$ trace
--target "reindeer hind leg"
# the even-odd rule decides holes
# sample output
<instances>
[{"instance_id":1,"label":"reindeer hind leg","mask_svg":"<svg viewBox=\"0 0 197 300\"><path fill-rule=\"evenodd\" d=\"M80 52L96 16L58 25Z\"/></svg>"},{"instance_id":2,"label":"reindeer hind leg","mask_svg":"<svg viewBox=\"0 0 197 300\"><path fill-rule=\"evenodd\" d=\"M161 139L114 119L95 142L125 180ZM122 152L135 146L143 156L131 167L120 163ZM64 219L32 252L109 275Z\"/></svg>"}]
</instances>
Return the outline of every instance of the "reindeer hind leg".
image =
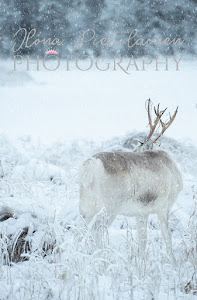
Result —
<instances>
[{"instance_id":1,"label":"reindeer hind leg","mask_svg":"<svg viewBox=\"0 0 197 300\"><path fill-rule=\"evenodd\" d=\"M143 216L139 215L141 216L136 216L136 226L138 238L139 246L139 250L142 255L146 254L145 253L147 240L147 224L148 216Z\"/></svg>"},{"instance_id":2,"label":"reindeer hind leg","mask_svg":"<svg viewBox=\"0 0 197 300\"><path fill-rule=\"evenodd\" d=\"M172 238L170 229L169 224L169 212L165 213L163 213L158 215L160 220L160 226L164 241L165 241L166 249L169 255L171 263L176 267L176 261L173 253L172 246Z\"/></svg>"}]
</instances>

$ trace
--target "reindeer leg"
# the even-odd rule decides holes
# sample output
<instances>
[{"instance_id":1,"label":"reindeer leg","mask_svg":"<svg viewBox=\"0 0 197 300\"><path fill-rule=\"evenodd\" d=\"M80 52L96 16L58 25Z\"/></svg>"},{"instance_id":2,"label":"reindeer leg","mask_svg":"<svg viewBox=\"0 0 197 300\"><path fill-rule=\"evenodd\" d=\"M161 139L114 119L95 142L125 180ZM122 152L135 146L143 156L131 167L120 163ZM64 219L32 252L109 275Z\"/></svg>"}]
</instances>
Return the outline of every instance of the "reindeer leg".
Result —
<instances>
[{"instance_id":1,"label":"reindeer leg","mask_svg":"<svg viewBox=\"0 0 197 300\"><path fill-rule=\"evenodd\" d=\"M138 238L139 246L139 250L142 255L146 254L145 253L147 240L147 224L148 216L145 216L139 215L137 216L136 217L136 226Z\"/></svg>"},{"instance_id":2,"label":"reindeer leg","mask_svg":"<svg viewBox=\"0 0 197 300\"><path fill-rule=\"evenodd\" d=\"M166 214L159 214L160 222L160 226L163 237L166 245L166 249L170 257L170 260L174 267L178 266L177 265L173 252L172 247L172 241L171 232L169 226L169 221L168 223L169 217L169 212Z\"/></svg>"},{"instance_id":3,"label":"reindeer leg","mask_svg":"<svg viewBox=\"0 0 197 300\"><path fill-rule=\"evenodd\" d=\"M116 216L117 215L112 214L108 216L108 226L110 227L114 220L115 220Z\"/></svg>"}]
</instances>

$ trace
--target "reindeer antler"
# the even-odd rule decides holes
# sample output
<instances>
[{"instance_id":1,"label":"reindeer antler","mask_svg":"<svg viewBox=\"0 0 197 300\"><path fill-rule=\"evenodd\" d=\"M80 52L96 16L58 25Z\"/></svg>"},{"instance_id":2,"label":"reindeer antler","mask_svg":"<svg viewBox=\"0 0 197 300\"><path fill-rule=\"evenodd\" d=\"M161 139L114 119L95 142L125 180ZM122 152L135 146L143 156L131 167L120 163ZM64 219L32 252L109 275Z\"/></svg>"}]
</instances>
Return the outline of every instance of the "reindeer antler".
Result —
<instances>
[{"instance_id":1,"label":"reindeer antler","mask_svg":"<svg viewBox=\"0 0 197 300\"><path fill-rule=\"evenodd\" d=\"M153 142L154 143L160 138L170 125L171 125L175 118L177 114L178 110L178 105L172 117L171 116L169 112L170 120L164 123L160 118L161 127L162 125L162 130L160 134L158 136Z\"/></svg>"},{"instance_id":2,"label":"reindeer antler","mask_svg":"<svg viewBox=\"0 0 197 300\"><path fill-rule=\"evenodd\" d=\"M150 99L147 100L148 104L148 105L146 109L147 109L149 122L150 130L149 135L148 135L146 140L149 140L152 136L159 122L160 120L161 122L161 118L167 109L167 108L161 111L159 109L160 104L158 104L157 109L154 107L154 111L156 115L156 119L154 120L154 124L153 124L151 116L151 112L149 111L151 111L152 103Z\"/></svg>"}]
</instances>

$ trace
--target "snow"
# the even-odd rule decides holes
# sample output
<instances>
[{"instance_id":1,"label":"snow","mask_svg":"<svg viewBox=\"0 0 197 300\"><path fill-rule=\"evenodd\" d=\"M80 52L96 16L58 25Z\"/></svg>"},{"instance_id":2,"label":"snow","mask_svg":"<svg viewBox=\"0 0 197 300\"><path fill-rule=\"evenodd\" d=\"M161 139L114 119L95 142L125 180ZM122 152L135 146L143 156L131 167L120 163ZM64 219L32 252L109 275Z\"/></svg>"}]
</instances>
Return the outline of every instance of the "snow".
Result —
<instances>
[{"instance_id":1,"label":"snow","mask_svg":"<svg viewBox=\"0 0 197 300\"><path fill-rule=\"evenodd\" d=\"M149 71L133 71L129 76L120 70L115 71L103 72L92 70L87 72L58 70L53 72L47 72L46 70L27 72L37 84L30 83L25 86L17 86L11 94L10 87L6 87L1 88L1 100L3 104L0 111L0 127L3 134L12 138L29 134L38 140L48 143L59 139L92 138L110 138L110 137L124 134L129 131L136 130L140 131L145 129L147 124L147 118L144 106L145 100L149 98L156 103L160 102L163 107L168 107L171 114L179 105L179 113L177 117L176 122L168 131L168 135L177 139L181 139L190 138L197 143L197 138L195 133L196 107L196 97L194 92L196 83L195 79L196 71L196 61L190 63L185 59L180 66L180 71L162 71L165 67L161 65L161 71L154 71L153 65ZM11 61L9 65L9 70L13 70L13 64ZM9 82L9 75L6 80ZM34 65L31 69L35 69ZM20 76L20 73L15 72Z\"/></svg>"},{"instance_id":2,"label":"snow","mask_svg":"<svg viewBox=\"0 0 197 300\"><path fill-rule=\"evenodd\" d=\"M196 211L197 191L197 148L196 119L197 115L195 89L196 64L185 60L180 71L162 71L132 72L129 76L120 71L99 72L95 70L88 72L73 71L69 72L62 70L55 72L33 71L28 73L27 82L25 79L27 72L14 73L25 80L25 84L19 80L13 85L13 78L9 79L12 66L11 61L5 69L5 63L1 63L5 71L1 73L4 84L0 88L0 162L0 212L9 212L14 216L0 223L0 247L1 251L0 268L0 299L160 299L195 299L197 287L196 275L197 253ZM170 264L165 246L162 240L157 217L152 215L149 220L148 242L145 261L139 257L136 235L135 220L119 215L109 229L106 225L106 218L104 209L96 216L91 226L97 223L97 242L91 235L91 231L80 217L78 209L79 197L78 168L83 161L97 152L112 149L130 151L137 137L146 130L147 118L144 103L148 98L164 107L168 106L171 113L179 106L177 118L162 140L161 148L170 153L180 169L184 179L184 188L172 211L170 220L173 238L173 248L178 264L177 270ZM24 256L29 259L22 262L14 261L7 248L17 241L26 227L27 233L24 240L32 246ZM125 142L131 137L130 149L125 147Z\"/></svg>"}]
</instances>

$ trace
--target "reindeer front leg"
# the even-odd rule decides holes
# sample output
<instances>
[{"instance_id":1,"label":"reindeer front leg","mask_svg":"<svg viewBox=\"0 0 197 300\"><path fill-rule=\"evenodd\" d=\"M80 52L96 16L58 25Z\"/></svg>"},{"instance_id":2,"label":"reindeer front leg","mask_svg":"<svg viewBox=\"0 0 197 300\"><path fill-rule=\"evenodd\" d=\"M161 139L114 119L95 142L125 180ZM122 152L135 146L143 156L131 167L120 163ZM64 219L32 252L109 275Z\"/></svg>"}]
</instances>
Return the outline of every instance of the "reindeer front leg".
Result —
<instances>
[{"instance_id":1,"label":"reindeer front leg","mask_svg":"<svg viewBox=\"0 0 197 300\"><path fill-rule=\"evenodd\" d=\"M139 250L142 255L146 254L145 253L147 240L147 224L148 216L145 216L139 215L137 216L136 217L136 226L138 238L139 246Z\"/></svg>"},{"instance_id":2,"label":"reindeer front leg","mask_svg":"<svg viewBox=\"0 0 197 300\"><path fill-rule=\"evenodd\" d=\"M160 226L163 237L164 240L166 245L166 249L169 255L171 263L172 263L175 268L177 264L173 253L172 246L172 240L171 233L169 225L169 212L167 213L162 213L158 214L158 215L160 219Z\"/></svg>"}]
</instances>

